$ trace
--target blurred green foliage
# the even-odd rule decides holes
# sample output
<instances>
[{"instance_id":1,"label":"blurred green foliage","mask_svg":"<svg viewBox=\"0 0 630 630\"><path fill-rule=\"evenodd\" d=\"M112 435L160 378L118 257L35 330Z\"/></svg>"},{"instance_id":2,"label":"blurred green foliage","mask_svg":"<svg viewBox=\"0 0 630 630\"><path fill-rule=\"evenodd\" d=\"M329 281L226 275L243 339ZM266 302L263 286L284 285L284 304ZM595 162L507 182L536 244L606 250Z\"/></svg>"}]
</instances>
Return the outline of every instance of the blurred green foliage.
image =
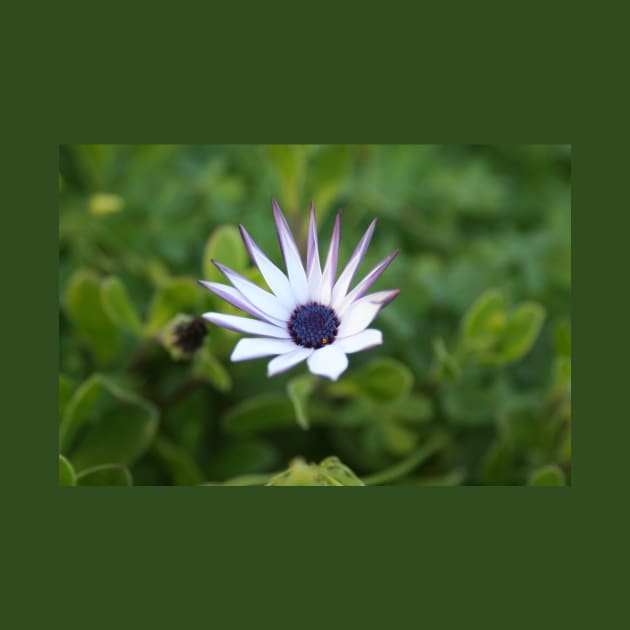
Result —
<instances>
[{"instance_id":1,"label":"blurred green foliage","mask_svg":"<svg viewBox=\"0 0 630 630\"><path fill-rule=\"evenodd\" d=\"M387 484L426 485L489 484L566 485L571 478L570 186L571 154L568 146L183 146L65 145L60 147L59 212L60 439L59 482L63 485L364 485ZM337 383L315 378L302 365L279 377L267 379L265 360L231 364L228 357L239 335L211 326L199 351L190 354L175 347L177 325L210 310L238 312L195 283L197 279L220 280L210 259L216 258L264 286L260 273L251 265L236 226L241 222L276 263L281 263L269 201L276 196L303 248L309 201L316 202L321 244L325 252L336 208L344 208L340 265L344 264L372 217L380 219L361 271L366 272L398 246L402 251L375 288L401 288L401 295L379 315L374 325L384 332L384 345L350 357L350 366Z\"/></svg>"}]
</instances>

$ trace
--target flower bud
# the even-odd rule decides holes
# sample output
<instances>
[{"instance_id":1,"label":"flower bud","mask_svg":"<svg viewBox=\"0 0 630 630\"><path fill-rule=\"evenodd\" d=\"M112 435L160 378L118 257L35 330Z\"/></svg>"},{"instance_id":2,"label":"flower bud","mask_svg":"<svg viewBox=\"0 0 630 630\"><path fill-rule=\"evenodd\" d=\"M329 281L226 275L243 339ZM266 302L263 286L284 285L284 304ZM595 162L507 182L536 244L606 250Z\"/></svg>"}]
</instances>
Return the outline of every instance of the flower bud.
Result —
<instances>
[{"instance_id":1,"label":"flower bud","mask_svg":"<svg viewBox=\"0 0 630 630\"><path fill-rule=\"evenodd\" d=\"M179 359L192 356L203 344L208 331L205 321L200 317L194 317L179 314L173 319L166 328L162 336L162 342L174 359Z\"/></svg>"}]
</instances>

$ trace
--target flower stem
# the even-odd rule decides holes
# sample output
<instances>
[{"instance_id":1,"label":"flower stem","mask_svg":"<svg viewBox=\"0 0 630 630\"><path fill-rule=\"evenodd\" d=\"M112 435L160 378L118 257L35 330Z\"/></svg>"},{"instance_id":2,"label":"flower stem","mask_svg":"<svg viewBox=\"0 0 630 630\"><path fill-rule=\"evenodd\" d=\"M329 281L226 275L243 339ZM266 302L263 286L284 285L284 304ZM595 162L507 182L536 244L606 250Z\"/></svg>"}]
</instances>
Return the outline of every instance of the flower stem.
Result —
<instances>
[{"instance_id":1,"label":"flower stem","mask_svg":"<svg viewBox=\"0 0 630 630\"><path fill-rule=\"evenodd\" d=\"M367 485L380 485L390 482L406 475L446 445L448 437L444 434L436 434L429 439L425 444L407 458L391 467L379 472L363 478L363 482Z\"/></svg>"}]
</instances>

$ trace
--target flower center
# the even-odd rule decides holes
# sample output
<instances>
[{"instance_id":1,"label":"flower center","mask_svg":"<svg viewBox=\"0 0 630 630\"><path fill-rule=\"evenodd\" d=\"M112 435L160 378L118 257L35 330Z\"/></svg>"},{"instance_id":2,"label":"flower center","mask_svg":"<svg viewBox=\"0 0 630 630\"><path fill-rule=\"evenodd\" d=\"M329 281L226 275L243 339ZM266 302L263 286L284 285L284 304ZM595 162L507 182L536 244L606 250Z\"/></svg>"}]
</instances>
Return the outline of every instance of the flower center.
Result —
<instances>
[{"instance_id":1,"label":"flower center","mask_svg":"<svg viewBox=\"0 0 630 630\"><path fill-rule=\"evenodd\" d=\"M299 306L293 311L288 324L288 329L294 342L302 347L318 349L333 342L337 334L340 320L331 308L315 303Z\"/></svg>"}]
</instances>

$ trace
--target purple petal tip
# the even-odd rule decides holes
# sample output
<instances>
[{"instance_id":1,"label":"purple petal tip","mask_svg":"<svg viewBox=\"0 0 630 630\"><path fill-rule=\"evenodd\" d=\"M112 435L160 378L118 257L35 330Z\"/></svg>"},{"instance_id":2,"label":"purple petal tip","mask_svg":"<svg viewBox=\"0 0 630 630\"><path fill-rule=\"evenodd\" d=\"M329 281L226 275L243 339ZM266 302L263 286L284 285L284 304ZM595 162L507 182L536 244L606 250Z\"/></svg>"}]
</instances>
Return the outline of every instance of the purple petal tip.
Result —
<instances>
[{"instance_id":1,"label":"purple petal tip","mask_svg":"<svg viewBox=\"0 0 630 630\"><path fill-rule=\"evenodd\" d=\"M384 307L391 303L400 293L400 289L395 289L393 290L392 290L390 295L383 301L383 307Z\"/></svg>"},{"instance_id":2,"label":"purple petal tip","mask_svg":"<svg viewBox=\"0 0 630 630\"><path fill-rule=\"evenodd\" d=\"M211 259L211 261L215 266L220 271L225 275L225 273L226 267L222 264L214 259Z\"/></svg>"}]
</instances>

